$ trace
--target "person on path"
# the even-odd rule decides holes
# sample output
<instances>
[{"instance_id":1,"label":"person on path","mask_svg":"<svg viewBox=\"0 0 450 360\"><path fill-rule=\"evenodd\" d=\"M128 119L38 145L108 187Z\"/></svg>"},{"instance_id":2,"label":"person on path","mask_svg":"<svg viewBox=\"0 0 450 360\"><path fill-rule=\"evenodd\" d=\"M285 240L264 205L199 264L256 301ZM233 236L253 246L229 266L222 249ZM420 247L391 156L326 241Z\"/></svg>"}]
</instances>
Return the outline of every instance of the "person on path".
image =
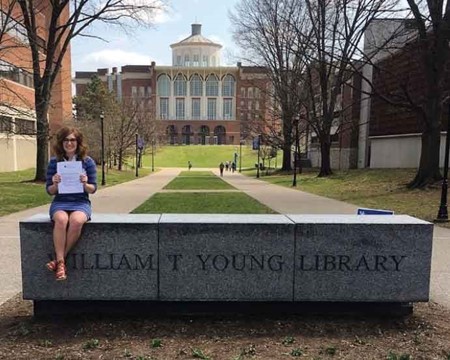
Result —
<instances>
[{"instance_id":1,"label":"person on path","mask_svg":"<svg viewBox=\"0 0 450 360\"><path fill-rule=\"evenodd\" d=\"M225 163L225 168L227 172L229 169L229 163L227 160Z\"/></svg>"},{"instance_id":2,"label":"person on path","mask_svg":"<svg viewBox=\"0 0 450 360\"><path fill-rule=\"evenodd\" d=\"M233 174L236 170L236 163L234 162L233 161L231 165L232 169Z\"/></svg>"},{"instance_id":3,"label":"person on path","mask_svg":"<svg viewBox=\"0 0 450 360\"><path fill-rule=\"evenodd\" d=\"M53 223L53 240L55 255L55 259L45 264L48 270L55 272L56 281L66 280L67 276L66 271L65 260L69 252L78 241L84 224L90 220L92 212L89 194L93 194L97 189L96 165L93 159L87 155L87 150L82 133L78 129L70 127L63 127L57 132L55 143L53 147L55 156L50 159L48 166L46 178L46 190L49 195L54 195L49 212L50 217ZM82 184L82 192L76 193L60 193L59 189L62 179L68 174L59 174L57 170L59 162L70 162L73 161L81 161L82 172L74 179Z\"/></svg>"},{"instance_id":4,"label":"person on path","mask_svg":"<svg viewBox=\"0 0 450 360\"><path fill-rule=\"evenodd\" d=\"M223 173L224 169L225 166L223 162L221 162L219 166L220 172L220 176L223 177Z\"/></svg>"},{"instance_id":5,"label":"person on path","mask_svg":"<svg viewBox=\"0 0 450 360\"><path fill-rule=\"evenodd\" d=\"M191 161L188 161L188 170L190 171L192 167L192 165Z\"/></svg>"}]
</instances>

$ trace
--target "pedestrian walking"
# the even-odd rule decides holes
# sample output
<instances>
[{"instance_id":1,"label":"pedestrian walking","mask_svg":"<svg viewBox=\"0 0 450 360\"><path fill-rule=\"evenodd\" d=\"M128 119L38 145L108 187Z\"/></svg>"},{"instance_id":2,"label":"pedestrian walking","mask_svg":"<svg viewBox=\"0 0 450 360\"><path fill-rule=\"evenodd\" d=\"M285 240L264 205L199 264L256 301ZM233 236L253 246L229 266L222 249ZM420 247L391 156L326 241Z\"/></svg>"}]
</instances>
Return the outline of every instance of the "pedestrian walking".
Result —
<instances>
[{"instance_id":1,"label":"pedestrian walking","mask_svg":"<svg viewBox=\"0 0 450 360\"><path fill-rule=\"evenodd\" d=\"M225 166L223 162L221 162L219 166L220 172L220 176L223 177L223 171Z\"/></svg>"},{"instance_id":2,"label":"pedestrian walking","mask_svg":"<svg viewBox=\"0 0 450 360\"><path fill-rule=\"evenodd\" d=\"M191 161L188 161L188 170L190 171L192 167L192 165Z\"/></svg>"}]
</instances>

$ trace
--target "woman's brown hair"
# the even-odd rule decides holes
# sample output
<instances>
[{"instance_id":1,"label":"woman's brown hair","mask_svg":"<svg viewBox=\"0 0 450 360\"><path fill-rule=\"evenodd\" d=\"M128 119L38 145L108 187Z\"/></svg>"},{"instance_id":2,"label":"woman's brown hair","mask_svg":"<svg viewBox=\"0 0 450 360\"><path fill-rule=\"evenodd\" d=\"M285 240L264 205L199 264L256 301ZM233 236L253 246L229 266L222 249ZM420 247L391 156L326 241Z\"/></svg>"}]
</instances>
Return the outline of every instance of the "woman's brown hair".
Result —
<instances>
[{"instance_id":1,"label":"woman's brown hair","mask_svg":"<svg viewBox=\"0 0 450 360\"><path fill-rule=\"evenodd\" d=\"M83 134L77 129L73 127L62 127L56 134L54 145L53 144L53 149L58 161L62 161L65 155L63 144L64 139L69 135L72 134L76 137L77 145L76 154L79 160L84 160L87 155L87 147L84 143L83 138Z\"/></svg>"}]
</instances>

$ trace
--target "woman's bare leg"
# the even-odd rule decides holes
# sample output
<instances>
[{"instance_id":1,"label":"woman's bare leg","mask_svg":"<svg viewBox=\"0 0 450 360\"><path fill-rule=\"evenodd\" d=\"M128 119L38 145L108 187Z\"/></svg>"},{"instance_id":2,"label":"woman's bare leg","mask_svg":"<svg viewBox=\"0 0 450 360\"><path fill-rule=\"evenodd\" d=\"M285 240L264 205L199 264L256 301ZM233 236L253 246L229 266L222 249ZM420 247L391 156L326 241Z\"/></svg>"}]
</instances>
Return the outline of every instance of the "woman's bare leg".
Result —
<instances>
[{"instance_id":1,"label":"woman's bare leg","mask_svg":"<svg viewBox=\"0 0 450 360\"><path fill-rule=\"evenodd\" d=\"M69 222L66 239L65 250L65 257L77 242L81 234L83 226L88 220L85 213L80 211L73 211L69 216Z\"/></svg>"},{"instance_id":2,"label":"woman's bare leg","mask_svg":"<svg viewBox=\"0 0 450 360\"><path fill-rule=\"evenodd\" d=\"M58 261L64 260L65 256L65 251L67 240L66 234L67 232L67 227L69 220L69 214L64 211L57 211L53 216L54 225L53 230L53 236L54 248L57 262Z\"/></svg>"}]
</instances>

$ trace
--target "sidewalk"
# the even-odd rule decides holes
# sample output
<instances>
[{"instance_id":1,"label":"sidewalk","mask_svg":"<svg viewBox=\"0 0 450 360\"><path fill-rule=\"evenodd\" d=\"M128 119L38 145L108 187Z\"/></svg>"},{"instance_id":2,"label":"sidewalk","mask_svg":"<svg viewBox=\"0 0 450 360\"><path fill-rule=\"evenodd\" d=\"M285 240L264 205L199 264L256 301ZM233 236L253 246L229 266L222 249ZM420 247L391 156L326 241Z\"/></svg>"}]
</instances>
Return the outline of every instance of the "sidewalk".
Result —
<instances>
[{"instance_id":1,"label":"sidewalk","mask_svg":"<svg viewBox=\"0 0 450 360\"><path fill-rule=\"evenodd\" d=\"M222 179L238 189L244 191L251 196L260 202L280 213L285 214L356 214L357 206L349 204L339 201L271 184L252 178L242 175L238 173L224 172ZM439 226L435 226L433 237L432 264L430 290L430 300L445 306L450 309L450 230ZM219 171L214 168L213 172L220 177Z\"/></svg>"},{"instance_id":2,"label":"sidewalk","mask_svg":"<svg viewBox=\"0 0 450 360\"><path fill-rule=\"evenodd\" d=\"M269 207L282 214L299 214L303 213L316 214L355 214L358 206L267 183L256 179L247 177L238 173L224 172L223 180ZM176 169L172 168L162 170L151 175L129 182L100 190L91 197L94 213L127 213L135 208L155 193L159 191L183 169ZM0 305L4 302L21 291L21 279L19 237L19 221L37 213L48 213L48 204L0 218L0 243L2 250L0 254ZM450 230L435 226L434 233L430 299L450 309ZM219 176L219 169L211 169L215 174ZM195 171L208 169L191 169Z\"/></svg>"},{"instance_id":3,"label":"sidewalk","mask_svg":"<svg viewBox=\"0 0 450 360\"><path fill-rule=\"evenodd\" d=\"M165 169L151 175L129 182L99 190L96 194L90 196L95 216L95 213L128 213L161 189L179 173L181 169ZM48 214L49 204L6 216L0 218L0 244L1 248L0 259L0 305L15 295L22 290L21 277L20 251L19 234L19 221L38 213L43 213Z\"/></svg>"}]
</instances>

